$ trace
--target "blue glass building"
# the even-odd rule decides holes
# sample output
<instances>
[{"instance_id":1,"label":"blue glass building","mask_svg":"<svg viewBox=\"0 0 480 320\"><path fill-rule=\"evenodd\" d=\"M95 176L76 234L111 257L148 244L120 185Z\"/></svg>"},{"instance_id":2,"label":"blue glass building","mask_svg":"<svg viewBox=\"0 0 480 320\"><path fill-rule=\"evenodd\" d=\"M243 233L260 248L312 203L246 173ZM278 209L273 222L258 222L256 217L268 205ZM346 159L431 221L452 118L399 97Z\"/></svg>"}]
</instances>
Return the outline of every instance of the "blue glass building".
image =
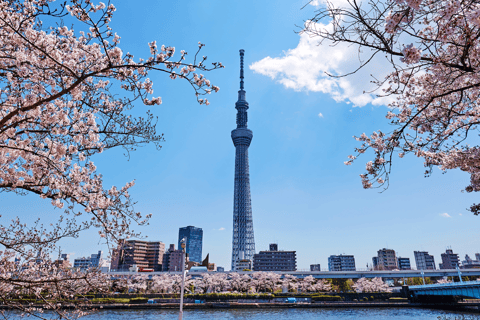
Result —
<instances>
[{"instance_id":1,"label":"blue glass building","mask_svg":"<svg viewBox=\"0 0 480 320\"><path fill-rule=\"evenodd\" d=\"M181 248L181 240L186 237L186 252L189 256L189 260L201 263L202 261L202 254L203 236L203 232L202 228L192 226L188 226L179 229L178 248Z\"/></svg>"}]
</instances>

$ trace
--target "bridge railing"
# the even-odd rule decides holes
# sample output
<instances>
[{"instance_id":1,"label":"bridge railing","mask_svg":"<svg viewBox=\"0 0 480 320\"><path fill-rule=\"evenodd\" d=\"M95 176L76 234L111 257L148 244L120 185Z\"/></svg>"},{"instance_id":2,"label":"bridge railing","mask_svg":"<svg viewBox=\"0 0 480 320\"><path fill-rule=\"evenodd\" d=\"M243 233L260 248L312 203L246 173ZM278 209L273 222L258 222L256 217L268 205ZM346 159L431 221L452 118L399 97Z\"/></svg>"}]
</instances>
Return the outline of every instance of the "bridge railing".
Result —
<instances>
[{"instance_id":1,"label":"bridge railing","mask_svg":"<svg viewBox=\"0 0 480 320\"><path fill-rule=\"evenodd\" d=\"M409 286L409 289L416 289L431 288L452 287L466 285L480 285L480 281L462 281L464 282L459 282L441 283L433 284L421 285Z\"/></svg>"}]
</instances>

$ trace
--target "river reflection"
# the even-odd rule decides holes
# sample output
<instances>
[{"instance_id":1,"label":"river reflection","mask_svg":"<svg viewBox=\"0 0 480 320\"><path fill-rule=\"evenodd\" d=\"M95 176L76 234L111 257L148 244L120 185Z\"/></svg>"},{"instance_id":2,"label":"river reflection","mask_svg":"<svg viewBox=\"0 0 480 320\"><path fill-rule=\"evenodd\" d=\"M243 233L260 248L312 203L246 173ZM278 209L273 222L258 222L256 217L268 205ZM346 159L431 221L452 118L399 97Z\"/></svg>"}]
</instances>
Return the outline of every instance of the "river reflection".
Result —
<instances>
[{"instance_id":1,"label":"river reflection","mask_svg":"<svg viewBox=\"0 0 480 320\"><path fill-rule=\"evenodd\" d=\"M304 320L318 319L333 320L356 320L360 319L379 320L395 319L395 320L418 319L437 320L438 318L451 320L462 319L462 315L465 315L465 320L480 319L478 314L468 314L457 312L452 312L439 310L404 308L381 308L377 309L371 308L352 308L322 309L318 308L306 309L284 308L286 309L226 309L204 310L185 310L184 315L184 320L214 320L218 319L227 320L233 319L238 320L269 320L273 319ZM86 320L170 320L178 319L178 311L172 310L151 310L100 310L82 318ZM21 319L15 316L8 319Z\"/></svg>"}]
</instances>

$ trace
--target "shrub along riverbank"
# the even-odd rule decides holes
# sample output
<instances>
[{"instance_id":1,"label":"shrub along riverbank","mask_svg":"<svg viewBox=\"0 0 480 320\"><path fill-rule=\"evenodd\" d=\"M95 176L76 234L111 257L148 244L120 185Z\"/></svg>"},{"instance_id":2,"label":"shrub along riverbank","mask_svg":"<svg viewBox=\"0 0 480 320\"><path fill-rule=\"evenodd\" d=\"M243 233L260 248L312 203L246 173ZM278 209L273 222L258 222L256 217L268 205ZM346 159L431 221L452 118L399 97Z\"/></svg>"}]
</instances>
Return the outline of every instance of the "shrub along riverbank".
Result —
<instances>
[{"instance_id":1,"label":"shrub along riverbank","mask_svg":"<svg viewBox=\"0 0 480 320\"><path fill-rule=\"evenodd\" d=\"M327 302L331 301L344 302L375 302L388 301L392 302L404 300L400 293L338 293L332 292L330 293L278 293L272 294L268 293L258 294L234 293L217 293L195 294L185 294L185 301L191 301L200 300L204 302L226 302L224 301L234 302L240 300L244 301L247 300L254 302L256 300L264 302L271 301L279 301L279 299L296 298L300 300L305 300L305 298L312 302ZM64 301L65 303L82 304L146 304L150 298L158 303L178 303L180 296L179 294L115 294L111 295L105 294L91 294L83 296L79 296L74 299L69 299ZM20 303L31 304L29 303L42 304L42 300L30 299L23 297L23 299L11 299Z\"/></svg>"}]
</instances>

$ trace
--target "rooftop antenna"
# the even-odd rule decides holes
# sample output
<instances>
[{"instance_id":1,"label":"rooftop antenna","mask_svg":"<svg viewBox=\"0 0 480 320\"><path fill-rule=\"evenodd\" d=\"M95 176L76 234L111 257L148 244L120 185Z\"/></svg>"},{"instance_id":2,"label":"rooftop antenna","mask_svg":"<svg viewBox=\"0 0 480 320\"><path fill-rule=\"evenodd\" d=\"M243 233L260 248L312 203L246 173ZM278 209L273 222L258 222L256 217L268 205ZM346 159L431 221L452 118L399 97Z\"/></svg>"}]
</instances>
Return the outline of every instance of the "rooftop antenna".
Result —
<instances>
[{"instance_id":1,"label":"rooftop antenna","mask_svg":"<svg viewBox=\"0 0 480 320\"><path fill-rule=\"evenodd\" d=\"M244 51L245 53L244 49L240 49L240 90L244 90Z\"/></svg>"}]
</instances>

